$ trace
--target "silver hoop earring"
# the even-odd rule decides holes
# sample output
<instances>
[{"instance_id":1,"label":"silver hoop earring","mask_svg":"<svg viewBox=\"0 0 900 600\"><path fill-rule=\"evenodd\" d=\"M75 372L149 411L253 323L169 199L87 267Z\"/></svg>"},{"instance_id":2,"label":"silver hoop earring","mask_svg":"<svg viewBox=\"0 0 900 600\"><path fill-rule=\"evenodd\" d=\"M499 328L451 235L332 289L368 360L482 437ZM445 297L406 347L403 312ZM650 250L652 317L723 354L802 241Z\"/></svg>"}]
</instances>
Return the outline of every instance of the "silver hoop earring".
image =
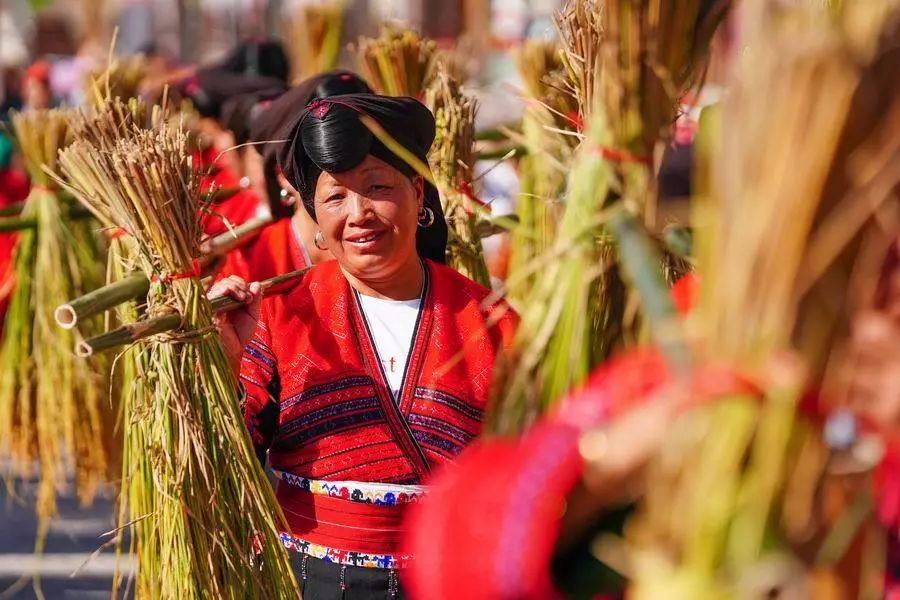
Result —
<instances>
[{"instance_id":1,"label":"silver hoop earring","mask_svg":"<svg viewBox=\"0 0 900 600\"><path fill-rule=\"evenodd\" d=\"M324 241L324 237L322 231L318 230L314 237L314 245L320 250L324 251L327 249L323 245Z\"/></svg>"},{"instance_id":2,"label":"silver hoop earring","mask_svg":"<svg viewBox=\"0 0 900 600\"><path fill-rule=\"evenodd\" d=\"M430 207L425 206L419 211L418 216L418 223L419 227L426 228L430 227L434 223L435 219L435 213Z\"/></svg>"}]
</instances>

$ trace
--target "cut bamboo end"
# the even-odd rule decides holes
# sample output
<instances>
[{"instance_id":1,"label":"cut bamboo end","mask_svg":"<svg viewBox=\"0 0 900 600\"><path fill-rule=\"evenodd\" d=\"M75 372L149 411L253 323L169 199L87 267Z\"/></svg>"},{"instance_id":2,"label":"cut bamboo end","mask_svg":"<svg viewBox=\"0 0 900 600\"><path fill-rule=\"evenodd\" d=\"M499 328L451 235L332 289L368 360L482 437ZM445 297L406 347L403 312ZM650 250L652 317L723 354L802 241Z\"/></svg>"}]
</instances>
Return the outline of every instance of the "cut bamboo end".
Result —
<instances>
[{"instance_id":1,"label":"cut bamboo end","mask_svg":"<svg viewBox=\"0 0 900 600\"><path fill-rule=\"evenodd\" d=\"M56 308L54 312L54 317L58 325L65 330L71 330L77 325L78 319L77 313L70 304L65 304Z\"/></svg>"},{"instance_id":2,"label":"cut bamboo end","mask_svg":"<svg viewBox=\"0 0 900 600\"><path fill-rule=\"evenodd\" d=\"M85 341L81 341L76 344L75 351L76 356L80 358L88 358L92 356L94 352L93 347Z\"/></svg>"}]
</instances>

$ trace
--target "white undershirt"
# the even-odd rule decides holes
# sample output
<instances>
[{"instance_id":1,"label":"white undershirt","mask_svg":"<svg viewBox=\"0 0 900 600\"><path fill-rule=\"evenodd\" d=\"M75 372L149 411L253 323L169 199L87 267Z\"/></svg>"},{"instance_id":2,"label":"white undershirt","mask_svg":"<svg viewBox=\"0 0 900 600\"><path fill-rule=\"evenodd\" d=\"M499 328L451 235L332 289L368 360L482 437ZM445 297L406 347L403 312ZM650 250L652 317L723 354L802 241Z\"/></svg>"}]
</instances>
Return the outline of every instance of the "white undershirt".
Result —
<instances>
[{"instance_id":1,"label":"white undershirt","mask_svg":"<svg viewBox=\"0 0 900 600\"><path fill-rule=\"evenodd\" d=\"M403 377L412 342L420 305L420 299L401 301L382 299L360 294L359 298L361 307L371 332L377 354L395 399L399 399L403 383Z\"/></svg>"}]
</instances>

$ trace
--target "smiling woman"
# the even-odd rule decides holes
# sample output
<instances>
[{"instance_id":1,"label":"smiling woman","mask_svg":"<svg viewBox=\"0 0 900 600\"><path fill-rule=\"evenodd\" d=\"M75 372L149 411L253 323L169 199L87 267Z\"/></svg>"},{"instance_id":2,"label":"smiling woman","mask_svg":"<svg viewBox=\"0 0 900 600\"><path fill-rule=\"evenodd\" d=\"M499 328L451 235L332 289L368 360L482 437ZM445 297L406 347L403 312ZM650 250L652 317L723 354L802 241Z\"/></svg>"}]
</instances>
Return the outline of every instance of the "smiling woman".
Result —
<instances>
[{"instance_id":1,"label":"smiling woman","mask_svg":"<svg viewBox=\"0 0 900 600\"><path fill-rule=\"evenodd\" d=\"M277 494L289 526L281 538L290 551L305 600L400 598L397 573L411 557L397 554L405 508L427 493L427 478L434 468L452 461L481 431L495 361L511 341L518 318L504 302L489 302L490 292L443 265L447 231L435 188L375 138L358 118L369 115L395 140L424 163L435 134L434 117L417 100L355 93L317 101L305 109L277 158L283 174L300 193L306 210L319 226L315 242L337 258L313 267L293 289L260 302L259 285L231 277L218 282L209 295L228 294L246 303L245 310L229 313L219 324L220 334L246 391L244 415L260 457L268 460L280 478Z\"/></svg>"}]
</instances>

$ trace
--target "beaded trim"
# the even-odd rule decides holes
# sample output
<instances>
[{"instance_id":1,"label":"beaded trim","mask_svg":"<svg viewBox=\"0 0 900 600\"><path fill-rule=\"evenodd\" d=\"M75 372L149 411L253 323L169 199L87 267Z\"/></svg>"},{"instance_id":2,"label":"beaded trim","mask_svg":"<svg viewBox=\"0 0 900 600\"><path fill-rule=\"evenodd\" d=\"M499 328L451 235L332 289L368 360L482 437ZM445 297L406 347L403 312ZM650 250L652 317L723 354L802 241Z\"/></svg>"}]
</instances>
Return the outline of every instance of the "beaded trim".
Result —
<instances>
[{"instance_id":1,"label":"beaded trim","mask_svg":"<svg viewBox=\"0 0 900 600\"><path fill-rule=\"evenodd\" d=\"M304 555L345 566L353 566L369 568L394 569L400 568L408 563L410 557L406 556L361 553L334 549L308 542L285 532L280 532L280 541L287 550L299 552Z\"/></svg>"},{"instance_id":2,"label":"beaded trim","mask_svg":"<svg viewBox=\"0 0 900 600\"><path fill-rule=\"evenodd\" d=\"M425 486L405 485L363 482L349 481L332 481L314 480L277 470L273 470L277 477L290 485L313 494L327 496L356 502L388 506L413 503L418 501L426 492Z\"/></svg>"}]
</instances>

